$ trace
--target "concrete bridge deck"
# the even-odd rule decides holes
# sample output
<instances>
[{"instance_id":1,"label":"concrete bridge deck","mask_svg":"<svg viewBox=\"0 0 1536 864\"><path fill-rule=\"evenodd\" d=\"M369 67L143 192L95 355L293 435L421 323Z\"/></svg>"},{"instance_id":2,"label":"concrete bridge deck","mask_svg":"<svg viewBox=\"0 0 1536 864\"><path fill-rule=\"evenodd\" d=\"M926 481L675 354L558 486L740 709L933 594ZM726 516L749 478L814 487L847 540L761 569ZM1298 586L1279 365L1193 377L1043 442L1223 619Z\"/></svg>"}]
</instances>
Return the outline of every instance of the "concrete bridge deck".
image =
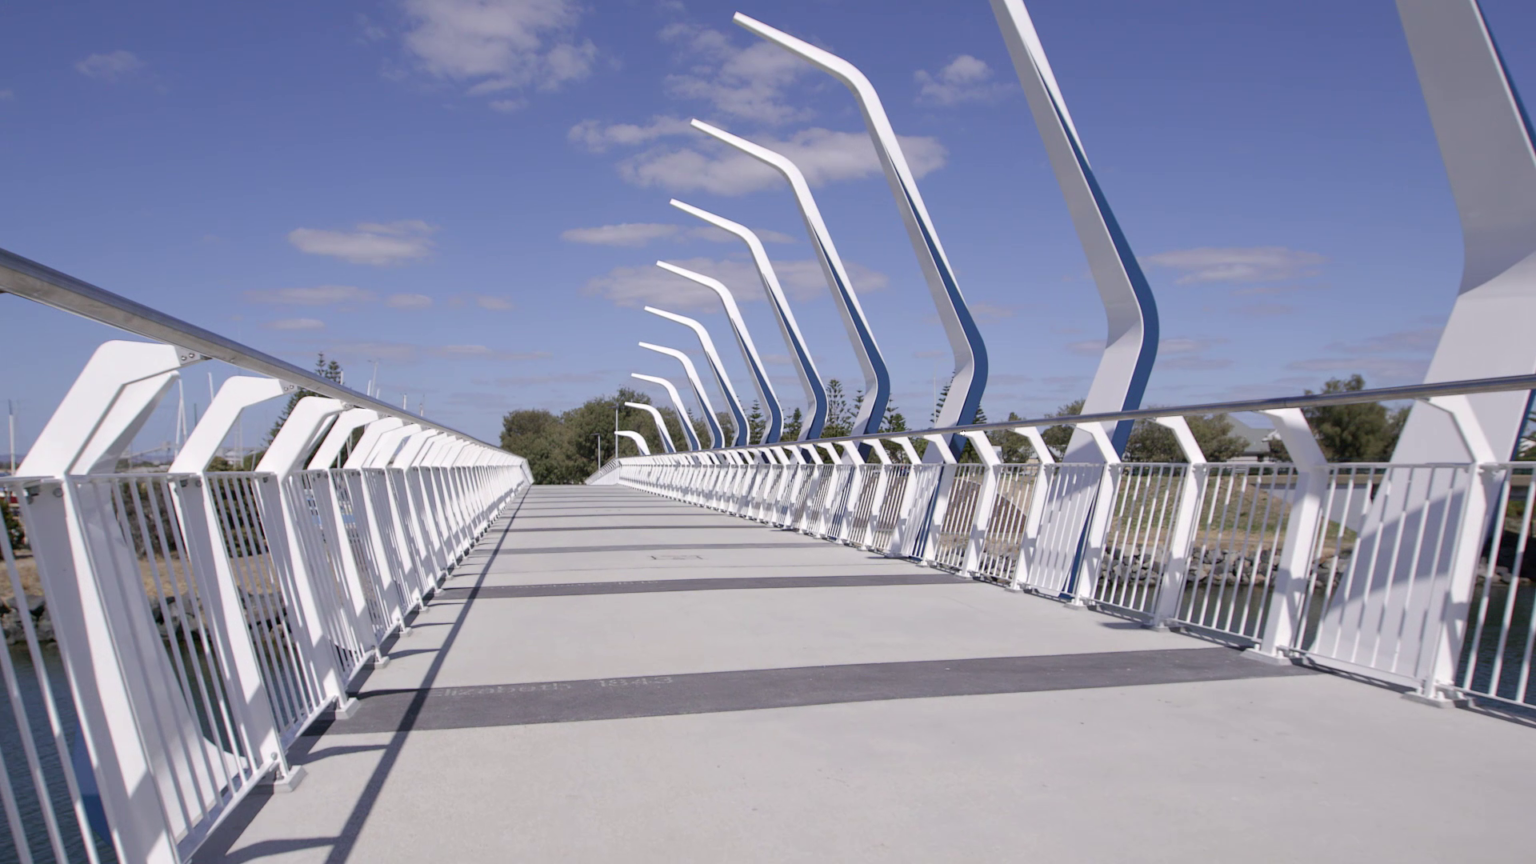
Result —
<instances>
[{"instance_id":1,"label":"concrete bridge deck","mask_svg":"<svg viewBox=\"0 0 1536 864\"><path fill-rule=\"evenodd\" d=\"M1389 690L1293 667L1274 668L1205 642L1134 625L617 487L538 487L511 507L359 690L360 711L312 733L295 752L309 774L297 791L249 798L195 857L203 862L588 861L955 861L999 857L1048 861L1516 860L1536 845L1527 817L1536 781L1532 730L1482 715L1415 706Z\"/></svg>"}]
</instances>

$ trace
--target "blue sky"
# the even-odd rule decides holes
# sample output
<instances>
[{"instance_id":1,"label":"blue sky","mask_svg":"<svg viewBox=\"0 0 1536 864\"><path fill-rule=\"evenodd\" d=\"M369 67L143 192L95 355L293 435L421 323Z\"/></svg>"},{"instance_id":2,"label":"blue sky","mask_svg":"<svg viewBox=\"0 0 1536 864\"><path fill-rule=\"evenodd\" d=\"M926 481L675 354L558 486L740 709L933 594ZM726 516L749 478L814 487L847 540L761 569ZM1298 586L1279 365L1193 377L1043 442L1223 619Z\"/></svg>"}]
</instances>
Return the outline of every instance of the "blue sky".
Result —
<instances>
[{"instance_id":1,"label":"blue sky","mask_svg":"<svg viewBox=\"0 0 1536 864\"><path fill-rule=\"evenodd\" d=\"M734 288L787 405L801 398L782 343L740 243L725 242L667 204L673 196L762 231L824 376L858 384L857 365L785 184L685 127L694 116L793 155L806 171L892 369L895 403L911 419L926 418L949 370L946 342L850 93L821 73L730 24L736 10L835 51L860 67L879 89L992 356L987 414L1040 414L1085 393L1103 331L1103 313L988 3L839 0L720 3L703 0L406 0L254 4L64 2L7 7L8 50L0 55L0 246L303 365L325 350L359 387L377 359L383 395L488 440L512 407L564 408L627 383L630 371L681 377L637 340L694 348L684 328L642 312L645 303L700 317L725 348L730 334L709 293L652 266L658 258L719 275ZM1262 4L1176 0L1033 0L1030 10L1103 187L1158 296L1164 341L1146 398L1158 405L1293 392L1357 370L1379 386L1420 380L1460 278L1461 247L1456 214L1393 5L1385 0ZM113 331L12 297L0 296L6 355L0 398L20 400L23 450L96 345ZM1518 86L1536 93L1536 4L1488 0L1482 4ZM208 402L205 369L188 372L186 403ZM168 413L142 433L140 447L169 434ZM741 393L749 382L733 350L725 352Z\"/></svg>"}]
</instances>

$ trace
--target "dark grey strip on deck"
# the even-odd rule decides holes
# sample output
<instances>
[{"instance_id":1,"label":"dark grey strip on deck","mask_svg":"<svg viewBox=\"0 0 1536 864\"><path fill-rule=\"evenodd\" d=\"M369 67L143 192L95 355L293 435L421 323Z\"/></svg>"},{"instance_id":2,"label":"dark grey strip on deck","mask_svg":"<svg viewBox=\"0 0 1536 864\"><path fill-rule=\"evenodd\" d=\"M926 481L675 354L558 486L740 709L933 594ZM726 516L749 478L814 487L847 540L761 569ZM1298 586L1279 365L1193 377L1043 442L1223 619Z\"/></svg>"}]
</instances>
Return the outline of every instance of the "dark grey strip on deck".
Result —
<instances>
[{"instance_id":1,"label":"dark grey strip on deck","mask_svg":"<svg viewBox=\"0 0 1536 864\"><path fill-rule=\"evenodd\" d=\"M860 587L947 584L974 584L971 580L940 572L771 577L701 578L549 584L444 588L437 593L444 600L472 600L584 595L659 593L673 592L793 588Z\"/></svg>"},{"instance_id":2,"label":"dark grey strip on deck","mask_svg":"<svg viewBox=\"0 0 1536 864\"><path fill-rule=\"evenodd\" d=\"M830 545L825 541L796 542L788 541L777 543L731 543L645 544L601 546L515 547L504 547L498 553L502 555L552 554L584 554L596 552L620 552L676 550L711 550L808 548L825 549Z\"/></svg>"},{"instance_id":3,"label":"dark grey strip on deck","mask_svg":"<svg viewBox=\"0 0 1536 864\"><path fill-rule=\"evenodd\" d=\"M742 531L759 531L761 527L751 523L737 522L726 522L721 524L639 524L563 526L515 528L508 529L508 534L576 532L601 531L611 532L620 531L693 531L712 529L730 529Z\"/></svg>"},{"instance_id":4,"label":"dark grey strip on deck","mask_svg":"<svg viewBox=\"0 0 1536 864\"><path fill-rule=\"evenodd\" d=\"M464 687L377 691L359 695L360 709L354 717L330 724L327 735L506 726L696 714L874 701L1200 682L1316 674L1297 666L1273 666L1241 657L1237 650L1209 648L860 664Z\"/></svg>"}]
</instances>

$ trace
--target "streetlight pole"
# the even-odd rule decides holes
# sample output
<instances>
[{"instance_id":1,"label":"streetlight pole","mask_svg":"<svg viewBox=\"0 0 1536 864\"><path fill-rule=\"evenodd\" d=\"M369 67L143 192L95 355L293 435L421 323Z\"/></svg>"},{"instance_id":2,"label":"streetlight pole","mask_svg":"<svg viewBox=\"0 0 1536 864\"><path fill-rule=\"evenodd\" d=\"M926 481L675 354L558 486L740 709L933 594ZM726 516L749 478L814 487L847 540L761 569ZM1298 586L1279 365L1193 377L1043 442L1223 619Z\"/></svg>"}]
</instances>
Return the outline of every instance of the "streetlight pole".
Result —
<instances>
[{"instance_id":1,"label":"streetlight pole","mask_svg":"<svg viewBox=\"0 0 1536 864\"><path fill-rule=\"evenodd\" d=\"M603 463L601 456L601 446L602 442L601 437L601 433L595 433L594 436L597 440L597 469L601 470Z\"/></svg>"}]
</instances>

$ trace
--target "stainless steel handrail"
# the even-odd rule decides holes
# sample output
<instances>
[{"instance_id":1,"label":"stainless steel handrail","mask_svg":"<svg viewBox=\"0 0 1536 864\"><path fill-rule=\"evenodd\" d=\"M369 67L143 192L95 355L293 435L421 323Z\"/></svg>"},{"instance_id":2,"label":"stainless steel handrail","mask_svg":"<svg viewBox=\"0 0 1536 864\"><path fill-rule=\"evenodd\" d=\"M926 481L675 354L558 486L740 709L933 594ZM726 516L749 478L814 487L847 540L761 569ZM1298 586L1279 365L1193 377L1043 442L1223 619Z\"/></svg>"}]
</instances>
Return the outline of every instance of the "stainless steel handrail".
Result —
<instances>
[{"instance_id":1,"label":"stainless steel handrail","mask_svg":"<svg viewBox=\"0 0 1536 864\"><path fill-rule=\"evenodd\" d=\"M1008 431L1022 427L1047 427L1092 422L1116 422L1120 420L1221 413L1254 412L1287 408L1302 408L1406 400L1426 400L1434 397L1536 389L1536 374L1409 385L1333 393L1304 394L1296 396L1148 408L1091 414L1050 416L952 427L919 429L780 443L772 445L759 444L698 452L724 452L740 450L760 450L767 446L802 447L812 444L890 440L895 438L958 434L969 432Z\"/></svg>"},{"instance_id":2,"label":"stainless steel handrail","mask_svg":"<svg viewBox=\"0 0 1536 864\"><path fill-rule=\"evenodd\" d=\"M196 352L210 358L224 361L246 370L268 375L357 407L370 408L385 416L391 416L495 449L500 447L359 392L272 356L0 248L0 290L148 338Z\"/></svg>"}]
</instances>

